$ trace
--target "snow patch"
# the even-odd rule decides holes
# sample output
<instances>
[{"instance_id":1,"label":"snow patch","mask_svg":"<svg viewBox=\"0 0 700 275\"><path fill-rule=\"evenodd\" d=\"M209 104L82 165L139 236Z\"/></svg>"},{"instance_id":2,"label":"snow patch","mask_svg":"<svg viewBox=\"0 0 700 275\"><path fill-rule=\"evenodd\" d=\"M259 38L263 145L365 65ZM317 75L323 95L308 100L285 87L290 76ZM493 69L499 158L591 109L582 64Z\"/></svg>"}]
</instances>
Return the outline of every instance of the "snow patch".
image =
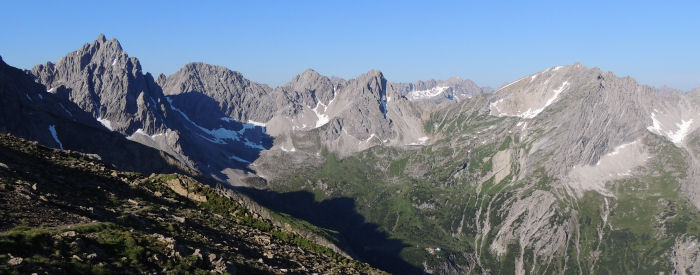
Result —
<instances>
[{"instance_id":1,"label":"snow patch","mask_svg":"<svg viewBox=\"0 0 700 275\"><path fill-rule=\"evenodd\" d=\"M412 101L431 98L439 95L449 88L448 86L437 86L427 90L422 90L414 91L408 94L408 98L411 102Z\"/></svg>"},{"instance_id":2,"label":"snow patch","mask_svg":"<svg viewBox=\"0 0 700 275\"><path fill-rule=\"evenodd\" d=\"M694 121L693 119L685 120L681 120L675 123L675 128L671 130L664 130L664 125L657 119L656 114L657 110L655 108L651 115L652 125L646 128L651 132L660 135L665 136L675 144L681 144L689 132Z\"/></svg>"},{"instance_id":3,"label":"snow patch","mask_svg":"<svg viewBox=\"0 0 700 275\"><path fill-rule=\"evenodd\" d=\"M323 104L319 101L316 106L316 107L311 110L316 114L317 118L316 124L314 128L317 128L322 126L328 123L329 122L329 118L327 115L323 114L318 111L319 106L322 105L324 106L323 112L325 112L327 108L327 106ZM304 127L306 127L305 124Z\"/></svg>"},{"instance_id":4,"label":"snow patch","mask_svg":"<svg viewBox=\"0 0 700 275\"><path fill-rule=\"evenodd\" d=\"M515 116L520 117L526 119L531 119L535 117L540 113L545 110L548 106L554 103L559 96L569 85L569 81L564 81L560 87L553 90L553 95L546 101L542 107L536 109L530 108L520 114L516 114L510 115L501 111L498 105L500 103L504 100L503 99L490 103L490 108L495 110L496 116Z\"/></svg>"},{"instance_id":5,"label":"snow patch","mask_svg":"<svg viewBox=\"0 0 700 275\"><path fill-rule=\"evenodd\" d=\"M249 161L234 155L231 156L229 156L229 159L235 160L239 162L246 163L248 164L252 162Z\"/></svg>"},{"instance_id":6,"label":"snow patch","mask_svg":"<svg viewBox=\"0 0 700 275\"><path fill-rule=\"evenodd\" d=\"M414 142L407 145L425 145L429 139L427 136L422 137L418 138L417 142Z\"/></svg>"},{"instance_id":7,"label":"snow patch","mask_svg":"<svg viewBox=\"0 0 700 275\"><path fill-rule=\"evenodd\" d=\"M111 121L108 120L101 117L98 117L96 120L102 124L105 127L111 131L113 131L113 129L111 125Z\"/></svg>"},{"instance_id":8,"label":"snow patch","mask_svg":"<svg viewBox=\"0 0 700 275\"><path fill-rule=\"evenodd\" d=\"M47 89L47 93L54 93L55 89L55 87L54 88L50 88L48 91Z\"/></svg>"},{"instance_id":9,"label":"snow patch","mask_svg":"<svg viewBox=\"0 0 700 275\"><path fill-rule=\"evenodd\" d=\"M565 81L560 87L552 91L554 92L554 93L552 97L548 99L543 107L534 110L530 108L528 108L528 110L521 114L516 116L518 116L522 118L525 118L530 119L535 117L540 113L547 107L553 103L569 84L569 82Z\"/></svg>"},{"instance_id":10,"label":"snow patch","mask_svg":"<svg viewBox=\"0 0 700 275\"><path fill-rule=\"evenodd\" d=\"M111 65L114 66L116 65L117 61L117 60L115 57Z\"/></svg>"},{"instance_id":11,"label":"snow patch","mask_svg":"<svg viewBox=\"0 0 700 275\"><path fill-rule=\"evenodd\" d=\"M60 149L63 149L63 146L57 135L56 128L55 130L55 125L49 125L48 129L53 138L59 146Z\"/></svg>"},{"instance_id":12,"label":"snow patch","mask_svg":"<svg viewBox=\"0 0 700 275\"><path fill-rule=\"evenodd\" d=\"M265 150L266 148L265 149L262 145L249 141L251 140L245 139L244 140L244 145L251 148L261 150Z\"/></svg>"},{"instance_id":13,"label":"snow patch","mask_svg":"<svg viewBox=\"0 0 700 275\"><path fill-rule=\"evenodd\" d=\"M42 99L43 101L43 96L39 93L37 94L41 101Z\"/></svg>"},{"instance_id":14,"label":"snow patch","mask_svg":"<svg viewBox=\"0 0 700 275\"><path fill-rule=\"evenodd\" d=\"M663 135L663 131L661 127L661 124L656 117L656 113L654 112L652 112L651 116L652 122L652 126L647 127L647 130L660 135ZM656 110L657 109L653 110L656 111Z\"/></svg>"},{"instance_id":15,"label":"snow patch","mask_svg":"<svg viewBox=\"0 0 700 275\"><path fill-rule=\"evenodd\" d=\"M249 129L255 126L251 124L243 124L243 128L241 130L235 131L223 128L213 129L213 130L205 128L199 125L193 121L183 112L172 104L172 99L166 96L166 100L167 100L171 108L177 112L191 124L207 134L213 138L209 138L201 136L211 142L219 144L226 144L225 139L240 141L240 137ZM253 148L263 148L262 146L255 144L251 142L246 139L245 142L246 145Z\"/></svg>"},{"instance_id":16,"label":"snow patch","mask_svg":"<svg viewBox=\"0 0 700 275\"><path fill-rule=\"evenodd\" d=\"M681 122L675 124L678 129L677 131L673 132L669 132L668 134L671 141L677 144L680 144L688 133L690 129L691 124L694 123L692 119L688 120L681 120Z\"/></svg>"},{"instance_id":17,"label":"snow patch","mask_svg":"<svg viewBox=\"0 0 700 275\"><path fill-rule=\"evenodd\" d=\"M366 143L370 141L372 138L376 137L377 136L373 133L365 140L360 142L365 143Z\"/></svg>"},{"instance_id":18,"label":"snow patch","mask_svg":"<svg viewBox=\"0 0 700 275\"><path fill-rule=\"evenodd\" d=\"M257 122L252 120L248 120L248 124L252 124L253 125L262 127L266 127L266 124L261 122Z\"/></svg>"},{"instance_id":19,"label":"snow patch","mask_svg":"<svg viewBox=\"0 0 700 275\"><path fill-rule=\"evenodd\" d=\"M134 140L132 139L136 136L134 135L141 135L150 139L154 142L156 138L160 136L167 136L167 134L165 133L160 133L152 135L148 135L142 128L139 128L131 135L126 138L129 140Z\"/></svg>"},{"instance_id":20,"label":"snow patch","mask_svg":"<svg viewBox=\"0 0 700 275\"><path fill-rule=\"evenodd\" d=\"M296 150L297 149L293 146L292 145L291 149L287 149L283 146L280 146L280 149L285 152L295 152Z\"/></svg>"},{"instance_id":21,"label":"snow patch","mask_svg":"<svg viewBox=\"0 0 700 275\"><path fill-rule=\"evenodd\" d=\"M25 93L26 98L30 101L33 101L29 95Z\"/></svg>"},{"instance_id":22,"label":"snow patch","mask_svg":"<svg viewBox=\"0 0 700 275\"><path fill-rule=\"evenodd\" d=\"M72 117L73 115L63 104L59 103L59 105L68 115Z\"/></svg>"}]
</instances>

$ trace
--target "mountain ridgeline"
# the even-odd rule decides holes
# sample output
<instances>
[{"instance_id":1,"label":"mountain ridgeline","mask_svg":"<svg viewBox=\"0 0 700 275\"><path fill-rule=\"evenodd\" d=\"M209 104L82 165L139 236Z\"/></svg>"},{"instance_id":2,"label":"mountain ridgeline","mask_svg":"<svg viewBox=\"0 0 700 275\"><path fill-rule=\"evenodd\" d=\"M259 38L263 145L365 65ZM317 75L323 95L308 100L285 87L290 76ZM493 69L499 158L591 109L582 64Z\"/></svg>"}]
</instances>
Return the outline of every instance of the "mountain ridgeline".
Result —
<instances>
[{"instance_id":1,"label":"mountain ridgeline","mask_svg":"<svg viewBox=\"0 0 700 275\"><path fill-rule=\"evenodd\" d=\"M191 62L170 76L145 74L137 58L129 57L116 39L101 37L56 61L23 72L0 61L0 87L1 91L0 130L51 147L96 154L119 170L143 173L178 173L222 184L243 193L270 210L304 220L335 233L326 239L345 254L392 273L462 274L466 273L521 274L564 273L654 273L699 274L700 268L700 89L684 92L639 85L634 79L578 64L550 67L494 90L458 77L409 83L392 83L377 69L351 79L329 78L309 69L277 88L254 82L225 67Z\"/></svg>"}]
</instances>

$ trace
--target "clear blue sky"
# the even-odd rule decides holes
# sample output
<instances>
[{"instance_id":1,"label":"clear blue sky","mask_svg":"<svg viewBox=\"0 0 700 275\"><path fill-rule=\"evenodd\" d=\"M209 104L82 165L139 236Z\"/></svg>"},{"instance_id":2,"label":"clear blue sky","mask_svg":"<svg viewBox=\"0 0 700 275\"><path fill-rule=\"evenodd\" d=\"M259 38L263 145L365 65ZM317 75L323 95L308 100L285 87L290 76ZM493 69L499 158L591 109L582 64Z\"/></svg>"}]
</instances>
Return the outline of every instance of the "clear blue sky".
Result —
<instances>
[{"instance_id":1,"label":"clear blue sky","mask_svg":"<svg viewBox=\"0 0 700 275\"><path fill-rule=\"evenodd\" d=\"M686 90L700 85L700 1L543 1L539 2L463 1L299 1L108 1L83 1L0 1L0 54L8 64L28 69L36 64L53 61L103 33L109 38L117 37L129 55L140 58L143 69L156 75L160 73L171 74L188 62L199 61L225 66L241 72L249 79L274 86L284 83L307 68L313 68L323 74L352 78L373 68L380 69L390 81L413 81L433 78L443 79L456 75L472 79L481 85L497 86L552 66L576 62L614 72L620 76L631 75L642 83L657 86L665 84Z\"/></svg>"}]
</instances>

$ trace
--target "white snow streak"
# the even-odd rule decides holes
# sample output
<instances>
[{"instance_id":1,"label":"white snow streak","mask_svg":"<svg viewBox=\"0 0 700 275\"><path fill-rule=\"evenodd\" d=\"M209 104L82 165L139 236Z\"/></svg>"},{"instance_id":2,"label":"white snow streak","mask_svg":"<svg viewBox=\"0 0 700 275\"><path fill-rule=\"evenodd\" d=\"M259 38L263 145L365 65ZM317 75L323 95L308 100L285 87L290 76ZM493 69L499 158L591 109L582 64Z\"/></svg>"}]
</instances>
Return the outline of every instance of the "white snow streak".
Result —
<instances>
[{"instance_id":1,"label":"white snow streak","mask_svg":"<svg viewBox=\"0 0 700 275\"><path fill-rule=\"evenodd\" d=\"M104 126L111 131L113 131L113 129L111 125L111 121L108 120L101 117L98 117L96 120L102 124Z\"/></svg>"},{"instance_id":2,"label":"white snow streak","mask_svg":"<svg viewBox=\"0 0 700 275\"><path fill-rule=\"evenodd\" d=\"M256 126L265 127L266 125L265 123L253 121L254 120L248 120L248 123Z\"/></svg>"},{"instance_id":3,"label":"white snow streak","mask_svg":"<svg viewBox=\"0 0 700 275\"><path fill-rule=\"evenodd\" d=\"M536 109L528 108L528 110L521 114L517 115L518 116L522 118L526 118L530 119L535 117L540 113L547 107L553 103L564 90L569 85L568 81L566 81L557 89L553 90L554 94L551 98L548 99L543 107Z\"/></svg>"},{"instance_id":4,"label":"white snow streak","mask_svg":"<svg viewBox=\"0 0 700 275\"><path fill-rule=\"evenodd\" d=\"M244 163L251 163L250 161L243 159L234 155L233 155L228 158L234 160Z\"/></svg>"},{"instance_id":5,"label":"white snow streak","mask_svg":"<svg viewBox=\"0 0 700 275\"><path fill-rule=\"evenodd\" d=\"M526 78L527 77L522 77L524 78L519 79L504 86L500 88L495 92L497 92L506 88Z\"/></svg>"},{"instance_id":6,"label":"white snow streak","mask_svg":"<svg viewBox=\"0 0 700 275\"><path fill-rule=\"evenodd\" d=\"M53 138L59 146L60 149L63 149L63 146L57 135L56 128L55 130L55 125L50 125L48 128Z\"/></svg>"}]
</instances>

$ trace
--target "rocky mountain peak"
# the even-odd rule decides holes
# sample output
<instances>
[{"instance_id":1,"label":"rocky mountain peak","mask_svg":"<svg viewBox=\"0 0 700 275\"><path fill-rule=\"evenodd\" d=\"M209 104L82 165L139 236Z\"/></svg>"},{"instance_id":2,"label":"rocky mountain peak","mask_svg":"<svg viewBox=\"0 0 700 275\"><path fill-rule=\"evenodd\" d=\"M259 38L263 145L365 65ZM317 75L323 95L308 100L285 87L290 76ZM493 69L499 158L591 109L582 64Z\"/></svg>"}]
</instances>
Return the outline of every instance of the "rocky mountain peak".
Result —
<instances>
[{"instance_id":1,"label":"rocky mountain peak","mask_svg":"<svg viewBox=\"0 0 700 275\"><path fill-rule=\"evenodd\" d=\"M266 85L259 84L246 79L241 73L229 69L225 67L198 62L192 62L185 65L177 72L167 77L159 77L158 83L162 86L165 95L177 95L194 92L203 94L217 102L222 113L234 119L241 121L266 121L270 119L272 112L272 103L263 101L263 97L267 96L272 90Z\"/></svg>"},{"instance_id":2,"label":"rocky mountain peak","mask_svg":"<svg viewBox=\"0 0 700 275\"><path fill-rule=\"evenodd\" d=\"M38 65L30 71L38 83L45 85L47 90L52 91L60 88L66 91L65 96L85 111L90 113L108 129L128 134L141 128L150 131L154 131L162 126L162 115L157 115L157 110L149 108L162 93L151 77L143 75L140 63L137 58L129 57L115 38L108 40L101 34L94 42L85 44L79 49L68 54L60 59L54 64L49 62L44 65ZM147 99L145 104L139 104L138 98L143 96Z\"/></svg>"}]
</instances>

